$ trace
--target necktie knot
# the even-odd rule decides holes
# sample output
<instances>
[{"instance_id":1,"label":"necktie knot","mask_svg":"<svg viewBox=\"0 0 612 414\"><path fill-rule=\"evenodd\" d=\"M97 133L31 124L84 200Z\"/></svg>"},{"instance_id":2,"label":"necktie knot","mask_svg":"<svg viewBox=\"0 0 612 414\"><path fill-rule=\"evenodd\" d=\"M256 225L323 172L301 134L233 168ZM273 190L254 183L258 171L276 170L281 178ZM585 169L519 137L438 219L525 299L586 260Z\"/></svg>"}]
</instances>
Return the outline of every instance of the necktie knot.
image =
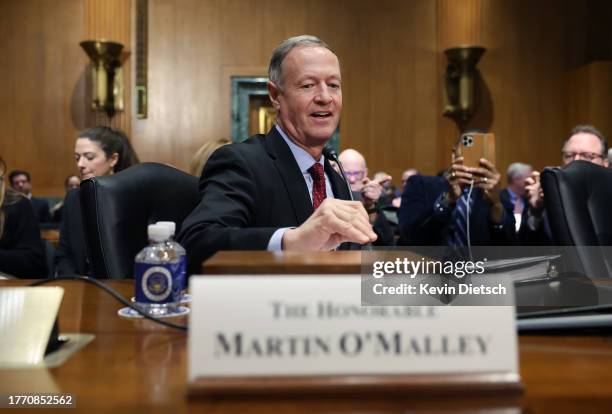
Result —
<instances>
[{"instance_id":1,"label":"necktie knot","mask_svg":"<svg viewBox=\"0 0 612 414\"><path fill-rule=\"evenodd\" d=\"M307 170L313 179L312 200L314 209L316 209L323 201L326 197L325 178L323 166L319 163L315 163Z\"/></svg>"},{"instance_id":2,"label":"necktie knot","mask_svg":"<svg viewBox=\"0 0 612 414\"><path fill-rule=\"evenodd\" d=\"M324 180L324 171L323 167L320 163L316 162L318 163L313 164L308 170L312 177L315 182L319 180Z\"/></svg>"}]
</instances>

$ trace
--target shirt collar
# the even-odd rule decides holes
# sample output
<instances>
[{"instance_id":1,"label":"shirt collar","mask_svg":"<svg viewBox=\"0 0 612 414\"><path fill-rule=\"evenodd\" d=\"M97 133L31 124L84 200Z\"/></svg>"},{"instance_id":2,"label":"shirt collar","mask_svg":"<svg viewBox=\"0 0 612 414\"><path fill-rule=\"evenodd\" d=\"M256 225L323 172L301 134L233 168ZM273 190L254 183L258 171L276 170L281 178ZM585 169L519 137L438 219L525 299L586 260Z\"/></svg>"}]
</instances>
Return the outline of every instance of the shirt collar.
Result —
<instances>
[{"instance_id":1,"label":"shirt collar","mask_svg":"<svg viewBox=\"0 0 612 414\"><path fill-rule=\"evenodd\" d=\"M508 186L507 190L511 200L516 200L518 197Z\"/></svg>"},{"instance_id":2,"label":"shirt collar","mask_svg":"<svg viewBox=\"0 0 612 414\"><path fill-rule=\"evenodd\" d=\"M293 155L300 169L303 174L308 173L308 169L315 163L317 162L308 152L293 142L278 124L276 124L275 127L281 136L287 144ZM318 162L324 167L324 157L323 154Z\"/></svg>"}]
</instances>

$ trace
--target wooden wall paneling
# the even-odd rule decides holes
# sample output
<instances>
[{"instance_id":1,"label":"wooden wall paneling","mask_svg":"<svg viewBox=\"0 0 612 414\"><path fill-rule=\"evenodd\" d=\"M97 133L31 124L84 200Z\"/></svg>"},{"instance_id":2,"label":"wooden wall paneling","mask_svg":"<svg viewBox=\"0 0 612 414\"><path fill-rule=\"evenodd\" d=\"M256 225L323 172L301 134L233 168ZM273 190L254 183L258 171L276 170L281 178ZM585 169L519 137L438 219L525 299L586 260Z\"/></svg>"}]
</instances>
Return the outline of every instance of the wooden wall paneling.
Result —
<instances>
[{"instance_id":1,"label":"wooden wall paneling","mask_svg":"<svg viewBox=\"0 0 612 414\"><path fill-rule=\"evenodd\" d=\"M15 110L13 101L15 93L15 84L14 57L19 44L13 41L15 24L10 23L16 21L16 8L12 2L5 1L0 3L0 47L4 52L0 54L0 81L3 87L0 87L0 124L4 126L0 132L0 156L7 162L9 170L15 166L11 165L16 159L17 146L13 142L15 131Z\"/></svg>"},{"instance_id":2,"label":"wooden wall paneling","mask_svg":"<svg viewBox=\"0 0 612 414\"><path fill-rule=\"evenodd\" d=\"M520 161L530 163L538 170L547 165L557 165L559 161L559 147L565 135L567 91L568 53L567 45L564 41L567 22L572 16L565 14L565 2L542 0L535 8L532 2L520 1L513 2L495 1L484 2L483 11L483 44L488 50L481 62L480 67L491 93L493 105L493 118L491 129L497 135L498 169L503 172L511 162Z\"/></svg>"},{"instance_id":3,"label":"wooden wall paneling","mask_svg":"<svg viewBox=\"0 0 612 414\"><path fill-rule=\"evenodd\" d=\"M221 56L219 47L221 30L219 2L209 1L162 1L152 0L149 4L149 108L148 119L133 120L134 141L143 159L168 163L187 170L191 156L201 144L202 138L208 135L217 136L219 113L214 113L218 103L218 78L215 68L219 64Z\"/></svg>"},{"instance_id":4,"label":"wooden wall paneling","mask_svg":"<svg viewBox=\"0 0 612 414\"><path fill-rule=\"evenodd\" d=\"M566 127L568 133L575 125L582 124L591 124L600 130L608 140L608 144L612 143L612 119L610 116L610 111L612 107L612 61L596 61L574 70L570 73L569 96L569 121Z\"/></svg>"},{"instance_id":5,"label":"wooden wall paneling","mask_svg":"<svg viewBox=\"0 0 612 414\"><path fill-rule=\"evenodd\" d=\"M426 137L435 132L434 91L435 87L434 60L433 6L431 2L408 2L382 1L374 5L370 2L360 2L358 10L352 9L357 21L348 21L348 46L341 56L346 56L345 74L352 74L344 84L345 106L342 124L342 147L355 147L367 158L370 174L383 170L393 176L395 184L399 185L402 171L408 167L427 168L432 151L428 146L433 142ZM356 31L355 27L369 29Z\"/></svg>"},{"instance_id":6,"label":"wooden wall paneling","mask_svg":"<svg viewBox=\"0 0 612 414\"><path fill-rule=\"evenodd\" d=\"M78 0L64 1L58 4L40 0L29 0L20 2L0 1L0 15L3 20L0 44L5 59L0 66L1 93L0 98L0 117L3 127L0 149L10 169L25 169L32 174L34 194L41 196L51 195L60 196L64 195L63 184L64 177L76 171L72 154L77 130L83 126L85 112L79 104L85 97L85 89L81 77L81 65L85 65L86 59L78 44L82 31L82 3Z\"/></svg>"},{"instance_id":7,"label":"wooden wall paneling","mask_svg":"<svg viewBox=\"0 0 612 414\"><path fill-rule=\"evenodd\" d=\"M437 0L437 20L438 46L441 52L445 49L462 45L479 45L481 42L481 16L482 0Z\"/></svg>"}]
</instances>

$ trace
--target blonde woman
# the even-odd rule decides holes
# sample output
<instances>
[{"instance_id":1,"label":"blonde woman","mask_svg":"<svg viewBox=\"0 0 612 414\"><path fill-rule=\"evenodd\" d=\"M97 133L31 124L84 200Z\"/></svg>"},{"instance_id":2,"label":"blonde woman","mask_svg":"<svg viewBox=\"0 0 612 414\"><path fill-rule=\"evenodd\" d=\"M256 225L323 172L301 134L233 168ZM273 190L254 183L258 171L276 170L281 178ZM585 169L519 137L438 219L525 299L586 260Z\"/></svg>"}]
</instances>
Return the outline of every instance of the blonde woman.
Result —
<instances>
[{"instance_id":1,"label":"blonde woman","mask_svg":"<svg viewBox=\"0 0 612 414\"><path fill-rule=\"evenodd\" d=\"M220 139L208 141L200 147L192 159L190 165L190 173L195 176L200 177L204 167L208 159L213 152L220 147L227 144L232 142L228 139L224 138L220 138Z\"/></svg>"},{"instance_id":2,"label":"blonde woman","mask_svg":"<svg viewBox=\"0 0 612 414\"><path fill-rule=\"evenodd\" d=\"M4 174L7 168L4 162L0 157L0 274L9 275L22 278L43 278L47 276L47 271L45 251L37 221L30 200L22 194L9 188L5 188L4 181Z\"/></svg>"}]
</instances>

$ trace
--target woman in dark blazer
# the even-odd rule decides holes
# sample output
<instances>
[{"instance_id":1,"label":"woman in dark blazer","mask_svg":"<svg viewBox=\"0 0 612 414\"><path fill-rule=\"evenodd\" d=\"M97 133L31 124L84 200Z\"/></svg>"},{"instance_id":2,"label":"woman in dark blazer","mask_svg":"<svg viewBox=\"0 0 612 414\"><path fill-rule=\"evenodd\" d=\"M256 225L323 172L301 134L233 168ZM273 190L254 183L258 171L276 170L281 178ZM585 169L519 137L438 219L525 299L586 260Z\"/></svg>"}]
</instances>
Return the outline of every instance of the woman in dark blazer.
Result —
<instances>
[{"instance_id":1,"label":"woman in dark blazer","mask_svg":"<svg viewBox=\"0 0 612 414\"><path fill-rule=\"evenodd\" d=\"M79 171L81 180L97 176L111 175L140 162L127 137L123 132L106 127L99 126L81 132L76 140L74 155ZM65 198L64 207L60 229L60 239L55 259L57 275L89 275L90 271L81 216L81 208L78 188L68 192Z\"/></svg>"},{"instance_id":2,"label":"woman in dark blazer","mask_svg":"<svg viewBox=\"0 0 612 414\"><path fill-rule=\"evenodd\" d=\"M45 250L36 218L30 200L22 194L11 189L5 190L3 176L5 169L5 165L0 157L0 274L26 278L43 278L47 276L47 270Z\"/></svg>"}]
</instances>

